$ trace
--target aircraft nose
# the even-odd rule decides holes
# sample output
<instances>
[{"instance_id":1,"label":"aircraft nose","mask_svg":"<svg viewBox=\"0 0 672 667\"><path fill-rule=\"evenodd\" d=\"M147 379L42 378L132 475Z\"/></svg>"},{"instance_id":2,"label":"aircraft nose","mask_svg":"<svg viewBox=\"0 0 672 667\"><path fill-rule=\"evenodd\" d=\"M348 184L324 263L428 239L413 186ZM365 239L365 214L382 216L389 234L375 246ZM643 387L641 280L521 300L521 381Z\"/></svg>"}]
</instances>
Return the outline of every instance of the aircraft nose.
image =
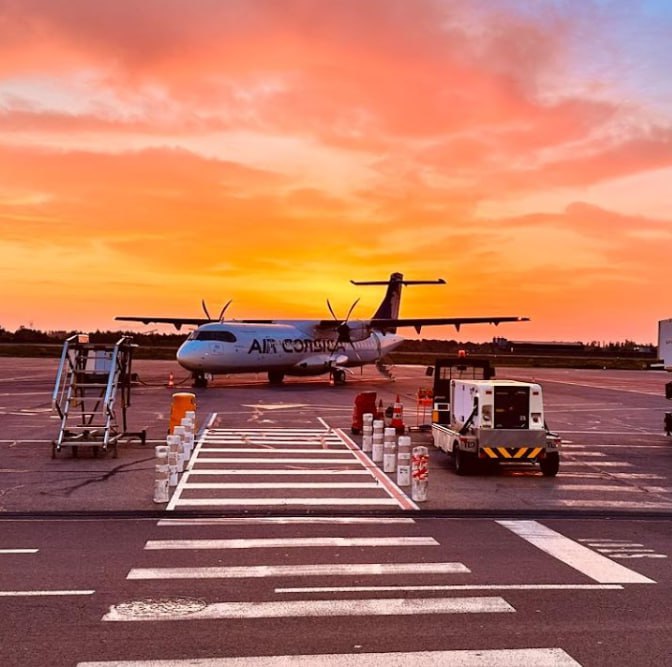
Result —
<instances>
[{"instance_id":1,"label":"aircraft nose","mask_svg":"<svg viewBox=\"0 0 672 667\"><path fill-rule=\"evenodd\" d=\"M178 363L188 370L198 369L202 367L203 356L194 345L189 342L185 342L180 347L177 352L176 356Z\"/></svg>"}]
</instances>

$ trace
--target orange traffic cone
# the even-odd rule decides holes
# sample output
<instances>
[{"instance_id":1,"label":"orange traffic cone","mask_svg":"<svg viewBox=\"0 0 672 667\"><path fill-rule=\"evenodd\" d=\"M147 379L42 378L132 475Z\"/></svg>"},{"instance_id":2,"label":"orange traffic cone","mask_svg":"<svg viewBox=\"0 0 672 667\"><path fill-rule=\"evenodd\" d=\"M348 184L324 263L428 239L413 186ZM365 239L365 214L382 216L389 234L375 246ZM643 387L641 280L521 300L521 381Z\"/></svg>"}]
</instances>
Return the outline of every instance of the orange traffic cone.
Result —
<instances>
[{"instance_id":1,"label":"orange traffic cone","mask_svg":"<svg viewBox=\"0 0 672 667\"><path fill-rule=\"evenodd\" d=\"M174 383L174 375L171 371L169 374L167 385L168 388L171 388L175 386Z\"/></svg>"},{"instance_id":2,"label":"orange traffic cone","mask_svg":"<svg viewBox=\"0 0 672 667\"><path fill-rule=\"evenodd\" d=\"M403 406L400 400L400 396L396 395L396 400L393 406L393 412L390 427L395 428L398 434L403 434L405 430L405 426L403 420Z\"/></svg>"}]
</instances>

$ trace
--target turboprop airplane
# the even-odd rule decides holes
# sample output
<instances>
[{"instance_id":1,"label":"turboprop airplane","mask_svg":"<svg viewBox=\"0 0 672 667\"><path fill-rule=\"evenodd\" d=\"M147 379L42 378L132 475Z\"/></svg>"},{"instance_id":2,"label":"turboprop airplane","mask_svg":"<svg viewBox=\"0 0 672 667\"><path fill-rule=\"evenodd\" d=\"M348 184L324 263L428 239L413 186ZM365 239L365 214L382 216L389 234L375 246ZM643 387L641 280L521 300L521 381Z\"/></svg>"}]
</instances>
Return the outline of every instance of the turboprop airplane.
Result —
<instances>
[{"instance_id":1,"label":"turboprop airplane","mask_svg":"<svg viewBox=\"0 0 672 667\"><path fill-rule=\"evenodd\" d=\"M389 376L389 372L381 362L382 358L401 344L404 338L396 334L397 327L413 327L419 334L423 326L454 325L458 331L462 324L513 322L526 321L526 317L504 316L447 318L398 318L402 285L445 284L445 279L405 281L401 273L393 273L387 281L350 281L355 285L387 285L387 290L383 301L370 319L349 320L358 300L353 303L345 319L338 318L327 300L332 319L320 320L223 320L227 304L221 311L218 319L211 318L204 303L206 318L182 318L139 316L117 316L115 320L172 324L179 330L183 324L198 326L178 349L177 362L191 372L195 387L206 387L209 379L218 374L267 372L270 384L281 384L285 376L308 376L330 374L334 384L345 383L347 369L373 363L383 375Z\"/></svg>"}]
</instances>

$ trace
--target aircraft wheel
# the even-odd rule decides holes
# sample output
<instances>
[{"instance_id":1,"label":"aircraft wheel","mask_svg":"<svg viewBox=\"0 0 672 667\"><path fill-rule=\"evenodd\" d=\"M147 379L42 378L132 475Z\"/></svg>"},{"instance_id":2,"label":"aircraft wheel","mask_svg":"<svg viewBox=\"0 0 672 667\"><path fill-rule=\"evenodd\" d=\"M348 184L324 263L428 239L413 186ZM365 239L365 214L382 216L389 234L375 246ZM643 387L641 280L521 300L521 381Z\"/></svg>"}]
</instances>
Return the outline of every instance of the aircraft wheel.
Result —
<instances>
[{"instance_id":1,"label":"aircraft wheel","mask_svg":"<svg viewBox=\"0 0 672 667\"><path fill-rule=\"evenodd\" d=\"M540 460L540 466L543 476L548 476L552 477L556 476L559 470L559 454L556 452L552 452L547 454L545 458Z\"/></svg>"},{"instance_id":2,"label":"aircraft wheel","mask_svg":"<svg viewBox=\"0 0 672 667\"><path fill-rule=\"evenodd\" d=\"M346 374L344 370L338 369L333 371L333 379L334 385L342 385L346 383Z\"/></svg>"},{"instance_id":3,"label":"aircraft wheel","mask_svg":"<svg viewBox=\"0 0 672 667\"><path fill-rule=\"evenodd\" d=\"M204 374L195 374L193 377L193 388L207 388L208 382Z\"/></svg>"},{"instance_id":4,"label":"aircraft wheel","mask_svg":"<svg viewBox=\"0 0 672 667\"><path fill-rule=\"evenodd\" d=\"M268 371L268 378L270 385L282 385L284 378L284 373L280 371Z\"/></svg>"}]
</instances>

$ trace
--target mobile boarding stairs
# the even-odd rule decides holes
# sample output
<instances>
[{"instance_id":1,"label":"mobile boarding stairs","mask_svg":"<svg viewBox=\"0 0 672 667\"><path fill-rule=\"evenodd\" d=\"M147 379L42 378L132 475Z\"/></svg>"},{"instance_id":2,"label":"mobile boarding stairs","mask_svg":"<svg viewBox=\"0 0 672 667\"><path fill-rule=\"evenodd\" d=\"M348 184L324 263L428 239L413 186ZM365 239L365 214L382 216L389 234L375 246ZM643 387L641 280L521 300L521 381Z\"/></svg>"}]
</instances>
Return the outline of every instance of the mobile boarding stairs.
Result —
<instances>
[{"instance_id":1,"label":"mobile boarding stairs","mask_svg":"<svg viewBox=\"0 0 672 667\"><path fill-rule=\"evenodd\" d=\"M134 346L130 337L122 336L115 344L92 344L87 334L75 334L66 340L63 347L52 397L52 407L60 419L60 428L58 436L52 443L52 459L65 447L71 447L73 456L77 456L79 447L90 447L95 457L101 448L105 453L112 450L113 458L117 458L117 444L120 439L136 437L145 445L146 431L131 433L127 431L126 411L130 404L130 397L132 377L131 369ZM120 412L121 420L117 419Z\"/></svg>"}]
</instances>

